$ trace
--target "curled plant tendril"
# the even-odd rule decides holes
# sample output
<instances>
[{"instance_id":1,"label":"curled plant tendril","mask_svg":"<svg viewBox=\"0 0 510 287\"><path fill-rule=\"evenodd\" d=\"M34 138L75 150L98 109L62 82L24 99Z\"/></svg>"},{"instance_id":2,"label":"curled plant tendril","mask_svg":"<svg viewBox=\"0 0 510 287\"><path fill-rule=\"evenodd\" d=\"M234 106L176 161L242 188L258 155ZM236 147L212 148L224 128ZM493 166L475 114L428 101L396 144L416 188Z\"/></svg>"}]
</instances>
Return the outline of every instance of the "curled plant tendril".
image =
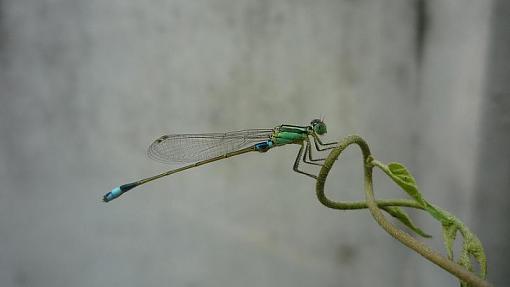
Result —
<instances>
[{"instance_id":1,"label":"curled plant tendril","mask_svg":"<svg viewBox=\"0 0 510 287\"><path fill-rule=\"evenodd\" d=\"M452 215L436 206L429 203L424 199L418 190L415 180L403 165L396 163L384 164L376 160L371 154L367 143L360 136L352 135L343 139L330 153L326 159L319 173L316 183L316 193L319 200L322 204L332 209L349 210L368 208L375 221L394 238L432 262L458 278L462 286L492 286L489 282L485 281L487 264L483 248L480 241L462 222ZM359 145L363 156L364 168L364 187L366 201L346 202L330 200L325 194L324 188L327 177L333 165L342 152L351 144ZM443 228L443 237L447 251L448 259L400 229L386 219L381 210L386 212L400 221L411 230L424 237L431 237L414 225L410 218L400 207L408 207L427 211L430 215L441 223ZM376 200L373 193L372 172L374 167L378 167L385 173L413 199ZM454 261L453 250L453 245L457 232L461 234L464 240L462 251L458 264ZM472 272L471 257L475 258L480 266L480 277Z\"/></svg>"}]
</instances>

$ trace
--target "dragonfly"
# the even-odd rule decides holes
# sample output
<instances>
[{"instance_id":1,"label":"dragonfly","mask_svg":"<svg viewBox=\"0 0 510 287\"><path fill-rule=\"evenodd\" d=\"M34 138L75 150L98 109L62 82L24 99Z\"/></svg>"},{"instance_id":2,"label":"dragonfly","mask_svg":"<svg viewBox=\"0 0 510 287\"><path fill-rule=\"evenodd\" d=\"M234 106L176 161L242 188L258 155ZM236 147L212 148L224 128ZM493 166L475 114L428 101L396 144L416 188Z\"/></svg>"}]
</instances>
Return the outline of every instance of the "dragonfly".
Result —
<instances>
[{"instance_id":1,"label":"dragonfly","mask_svg":"<svg viewBox=\"0 0 510 287\"><path fill-rule=\"evenodd\" d=\"M300 147L293 165L293 171L317 179L317 176L300 169L300 164L304 163L312 165L321 166L325 158L314 158L312 150L321 151L333 149L339 143L335 142L325 143L319 138L327 133L327 127L322 119L313 119L309 125L303 126L282 124L271 129L250 129L224 133L178 134L164 135L158 138L148 147L147 154L149 158L164 163L191 163L191 164L136 181L118 186L103 196L103 202L110 202L133 188L161 178L209 163L251 152L257 152L264 153L271 149L291 144L296 144Z\"/></svg>"}]
</instances>

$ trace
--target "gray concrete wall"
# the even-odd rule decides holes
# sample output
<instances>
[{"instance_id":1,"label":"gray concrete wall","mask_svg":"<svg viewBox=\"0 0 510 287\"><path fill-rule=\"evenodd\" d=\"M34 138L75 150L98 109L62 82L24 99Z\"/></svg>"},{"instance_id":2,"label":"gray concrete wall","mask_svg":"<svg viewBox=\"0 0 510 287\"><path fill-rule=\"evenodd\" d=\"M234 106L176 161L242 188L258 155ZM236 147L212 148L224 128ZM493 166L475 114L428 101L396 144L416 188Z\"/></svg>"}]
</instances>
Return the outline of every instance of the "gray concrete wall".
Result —
<instances>
[{"instance_id":1,"label":"gray concrete wall","mask_svg":"<svg viewBox=\"0 0 510 287\"><path fill-rule=\"evenodd\" d=\"M472 212L477 196L476 180L482 99L489 42L490 1L246 1L120 1L2 0L0 4L0 276L3 286L435 286L457 286L456 280L390 238L372 220L367 211L341 212L325 209L316 201L313 181L290 170L298 147L286 147L263 154L248 155L205 166L143 187L110 204L100 203L100 197L114 186L172 168L146 159L144 150L152 140L164 133L207 132L270 127L283 123L304 124L324 114L329 130L328 139L337 139L354 132L365 137L380 160L403 162L413 171L428 199L451 211L471 225L479 218ZM333 198L362 199L361 168L357 151L353 149L339 162L327 187ZM423 214L413 213L417 221L435 236L430 245L442 250L439 225ZM377 197L404 196L378 172L375 177Z\"/></svg>"},{"instance_id":2,"label":"gray concrete wall","mask_svg":"<svg viewBox=\"0 0 510 287\"><path fill-rule=\"evenodd\" d=\"M510 12L510 1L498 0L493 3L493 16L491 20L491 27L487 75L487 82L484 89L485 95L482 101L480 138L479 143L479 156L477 170L477 177L475 204L476 208L473 216L475 230L480 234L480 238L486 245L486 250L490 259L489 267L492 272L491 280L498 286L505 286L510 284L508 273L508 259L510 255L510 246L507 241L510 236L510 228L507 220L510 216L510 199L509 195L510 177L510 153L508 148L510 144L510 81L508 80L510 73L510 20L508 16Z\"/></svg>"}]
</instances>

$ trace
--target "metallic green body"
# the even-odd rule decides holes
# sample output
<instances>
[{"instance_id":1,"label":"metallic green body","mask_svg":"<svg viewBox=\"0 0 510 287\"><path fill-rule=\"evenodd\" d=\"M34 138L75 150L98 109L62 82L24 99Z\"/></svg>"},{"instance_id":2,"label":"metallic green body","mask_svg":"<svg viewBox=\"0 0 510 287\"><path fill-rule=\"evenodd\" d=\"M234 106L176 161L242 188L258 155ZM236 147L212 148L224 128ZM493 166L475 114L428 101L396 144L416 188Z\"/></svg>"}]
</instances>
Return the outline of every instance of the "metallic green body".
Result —
<instances>
[{"instance_id":1,"label":"metallic green body","mask_svg":"<svg viewBox=\"0 0 510 287\"><path fill-rule=\"evenodd\" d=\"M294 129L286 129L283 131L279 131L272 136L273 143L278 146L288 144L296 143L300 143L307 139L308 133L306 130Z\"/></svg>"}]
</instances>

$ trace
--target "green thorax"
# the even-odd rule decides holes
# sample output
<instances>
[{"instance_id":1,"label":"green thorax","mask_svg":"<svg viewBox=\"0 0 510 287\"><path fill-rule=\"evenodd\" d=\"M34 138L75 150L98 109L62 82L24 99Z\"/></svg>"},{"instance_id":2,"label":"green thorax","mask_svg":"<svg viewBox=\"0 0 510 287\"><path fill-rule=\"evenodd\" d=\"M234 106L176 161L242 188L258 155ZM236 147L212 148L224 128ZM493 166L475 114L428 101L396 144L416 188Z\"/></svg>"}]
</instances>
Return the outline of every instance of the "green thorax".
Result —
<instances>
[{"instance_id":1,"label":"green thorax","mask_svg":"<svg viewBox=\"0 0 510 287\"><path fill-rule=\"evenodd\" d=\"M296 143L301 143L307 138L308 134L308 129L305 127L279 127L274 133L271 138L275 145L282 145Z\"/></svg>"}]
</instances>

